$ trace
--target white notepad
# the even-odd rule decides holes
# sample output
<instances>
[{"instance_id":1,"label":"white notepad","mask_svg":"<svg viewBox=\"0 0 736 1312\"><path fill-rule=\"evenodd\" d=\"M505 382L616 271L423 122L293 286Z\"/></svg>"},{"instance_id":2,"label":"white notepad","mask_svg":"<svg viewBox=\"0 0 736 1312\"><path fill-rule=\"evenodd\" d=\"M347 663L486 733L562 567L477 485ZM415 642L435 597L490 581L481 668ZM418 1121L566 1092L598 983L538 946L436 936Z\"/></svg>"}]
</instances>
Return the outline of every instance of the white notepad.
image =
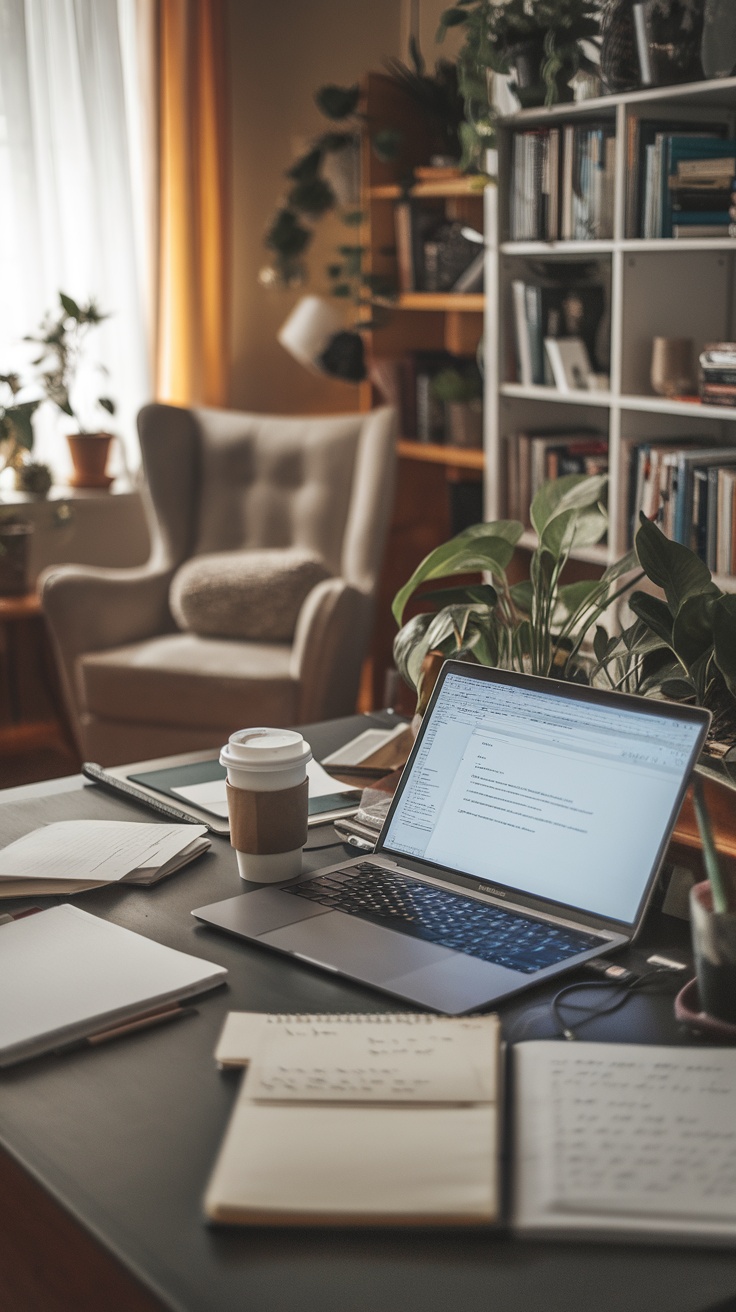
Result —
<instances>
[{"instance_id":1,"label":"white notepad","mask_svg":"<svg viewBox=\"0 0 736 1312\"><path fill-rule=\"evenodd\" d=\"M0 926L0 1068L73 1042L151 1008L214 988L225 979L226 968L170 948L66 903Z\"/></svg>"},{"instance_id":2,"label":"white notepad","mask_svg":"<svg viewBox=\"0 0 736 1312\"><path fill-rule=\"evenodd\" d=\"M249 1016L242 1022L230 1020L217 1051L220 1063L234 1065L237 1043L244 1041L239 1064L251 1058L205 1198L205 1214L219 1222L295 1224L394 1223L398 1224L491 1223L498 1215L497 1120L499 1033L497 1017L447 1018L417 1014L325 1016Z\"/></svg>"}]
</instances>

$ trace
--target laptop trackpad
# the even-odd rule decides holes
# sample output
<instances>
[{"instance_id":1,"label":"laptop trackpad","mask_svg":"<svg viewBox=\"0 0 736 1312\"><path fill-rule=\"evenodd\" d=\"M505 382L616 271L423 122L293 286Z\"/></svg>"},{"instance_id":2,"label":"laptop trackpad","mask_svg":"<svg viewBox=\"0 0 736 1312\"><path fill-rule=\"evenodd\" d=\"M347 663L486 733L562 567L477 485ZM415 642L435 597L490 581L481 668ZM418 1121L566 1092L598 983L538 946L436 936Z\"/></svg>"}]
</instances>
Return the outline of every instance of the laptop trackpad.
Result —
<instances>
[{"instance_id":1,"label":"laptop trackpad","mask_svg":"<svg viewBox=\"0 0 736 1312\"><path fill-rule=\"evenodd\" d=\"M319 917L259 935L258 941L283 951L301 955L314 962L339 971L349 977L376 983L384 983L397 976L451 958L454 954L445 948L403 935L348 915L331 911Z\"/></svg>"}]
</instances>

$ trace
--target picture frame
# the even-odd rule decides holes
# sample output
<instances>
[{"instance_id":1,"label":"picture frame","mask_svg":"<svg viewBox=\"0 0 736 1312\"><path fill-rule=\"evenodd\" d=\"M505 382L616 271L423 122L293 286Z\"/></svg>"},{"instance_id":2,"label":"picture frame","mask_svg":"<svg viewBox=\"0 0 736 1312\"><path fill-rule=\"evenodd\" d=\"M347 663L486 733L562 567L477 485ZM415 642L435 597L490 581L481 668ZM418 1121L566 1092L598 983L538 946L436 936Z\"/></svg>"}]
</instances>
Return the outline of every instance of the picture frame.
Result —
<instances>
[{"instance_id":1,"label":"picture frame","mask_svg":"<svg viewBox=\"0 0 736 1312\"><path fill-rule=\"evenodd\" d=\"M589 380L592 375L592 368L585 342L578 337L545 338L545 349L557 390L566 393L589 390Z\"/></svg>"}]
</instances>

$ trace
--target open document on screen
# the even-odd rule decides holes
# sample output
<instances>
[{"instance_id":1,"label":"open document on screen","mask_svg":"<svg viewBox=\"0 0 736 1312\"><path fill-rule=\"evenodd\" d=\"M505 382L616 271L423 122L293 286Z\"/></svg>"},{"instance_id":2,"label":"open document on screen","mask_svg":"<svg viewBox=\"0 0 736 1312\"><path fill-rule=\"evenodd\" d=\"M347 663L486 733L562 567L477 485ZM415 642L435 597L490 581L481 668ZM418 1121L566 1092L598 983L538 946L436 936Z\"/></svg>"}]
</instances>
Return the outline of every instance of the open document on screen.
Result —
<instances>
[{"instance_id":1,"label":"open document on screen","mask_svg":"<svg viewBox=\"0 0 736 1312\"><path fill-rule=\"evenodd\" d=\"M417 858L500 885L629 924L633 923L699 732L699 724L664 713L638 712L628 703L617 707L450 673L444 681L407 782L382 843L383 851Z\"/></svg>"}]
</instances>

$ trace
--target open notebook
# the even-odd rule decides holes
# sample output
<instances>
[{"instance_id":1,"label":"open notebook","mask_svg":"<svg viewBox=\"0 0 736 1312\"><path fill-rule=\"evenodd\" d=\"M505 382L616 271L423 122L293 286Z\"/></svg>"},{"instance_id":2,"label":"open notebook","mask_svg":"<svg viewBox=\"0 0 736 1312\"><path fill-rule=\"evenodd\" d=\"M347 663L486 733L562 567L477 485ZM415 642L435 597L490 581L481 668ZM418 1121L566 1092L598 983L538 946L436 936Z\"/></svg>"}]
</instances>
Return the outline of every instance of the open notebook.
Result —
<instances>
[{"instance_id":1,"label":"open notebook","mask_svg":"<svg viewBox=\"0 0 736 1312\"><path fill-rule=\"evenodd\" d=\"M211 1220L228 1223L331 1224L507 1224L523 1235L732 1243L736 1234L736 1050L546 1041L520 1043L511 1052L512 1122L502 1124L499 1025L496 1016L450 1019L426 1015L268 1016L231 1012L214 1056L223 1069L249 1063L205 1197L205 1212ZM501 1188L501 1162L509 1163L508 1189Z\"/></svg>"}]
</instances>

